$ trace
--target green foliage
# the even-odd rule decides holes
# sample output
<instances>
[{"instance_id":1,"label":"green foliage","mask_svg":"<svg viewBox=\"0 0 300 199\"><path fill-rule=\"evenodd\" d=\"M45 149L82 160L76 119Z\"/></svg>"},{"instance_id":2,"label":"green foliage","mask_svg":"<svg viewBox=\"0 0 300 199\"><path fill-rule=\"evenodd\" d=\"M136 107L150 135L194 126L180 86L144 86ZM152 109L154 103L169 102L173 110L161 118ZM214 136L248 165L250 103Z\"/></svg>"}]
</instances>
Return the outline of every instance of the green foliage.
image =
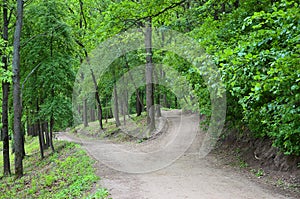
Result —
<instances>
[{"instance_id":1,"label":"green foliage","mask_svg":"<svg viewBox=\"0 0 300 199\"><path fill-rule=\"evenodd\" d=\"M300 38L299 19L299 5L297 1L283 0L278 2L250 0L237 2L233 0L225 1L208 1L204 2L192 1L187 4L183 3L156 15L160 11L173 5L179 1L157 1L145 0L137 2L124 0L117 3L104 2L105 11L100 18L103 19L96 32L101 34L101 39L105 39L133 27L139 27L143 25L148 17L152 17L152 25L162 26L158 31L165 29L173 29L181 31L198 40L208 54L212 54L212 59L219 68L227 91L227 121L234 127L243 129L248 128L254 137L267 137L273 140L273 144L281 149L284 153L300 155L300 94L300 70L299 66L300 60L299 42ZM173 66L178 72L186 77L199 101L201 113L210 116L211 112L210 93L199 71L180 57L168 52L160 52L153 50L153 59L157 62ZM125 72L122 60L118 60L112 65L118 65L118 72L114 78L108 70L100 84L100 89L106 100L110 98L113 82ZM137 60L144 60L144 52L135 52L127 56L130 68L134 67ZM139 55L134 57L135 53Z\"/></svg>"},{"instance_id":2,"label":"green foliage","mask_svg":"<svg viewBox=\"0 0 300 199\"><path fill-rule=\"evenodd\" d=\"M79 1L71 0L66 2L57 0L49 1L38 0L27 2L24 12L24 27L22 36L21 65L22 92L24 112L23 120L28 119L31 123L40 120L48 120L52 115L55 119L56 129L67 127L73 123L71 104L72 89L76 71L86 57L101 41L130 28L142 28L148 18L152 17L152 25L157 33L162 34L165 29L172 29L177 30L199 41L199 43L211 57L222 73L222 79L225 84L227 92L227 122L242 131L247 127L254 137L267 137L286 154L300 155L300 47L300 26L299 2L291 0L271 1L262 1L254 0L240 1L238 6L235 0L207 1L188 1L177 4L181 0L170 0L166 1L150 0L132 1L128 0L114 1L103 0L91 1ZM153 49L153 62L172 66L187 79L193 91L193 95L197 96L201 113L209 117L211 112L210 94L199 70L176 54ZM100 96L103 107L111 107L111 99L114 83L125 73L136 66L145 63L145 52L141 49L127 54L114 61L98 82ZM0 38L0 53L11 56L11 48ZM0 80L11 82L11 71L0 69ZM171 91L161 87L161 93L165 93L168 99L175 97ZM134 97L130 96L132 100L129 110L134 111L135 101ZM93 102L94 96L86 96L90 106ZM168 38L165 42L171 42L172 38Z\"/></svg>"},{"instance_id":3,"label":"green foliage","mask_svg":"<svg viewBox=\"0 0 300 199\"><path fill-rule=\"evenodd\" d=\"M107 198L109 194L110 193L106 190L108 189L102 188L101 189L97 189L97 190L93 195L86 198L87 199L107 199ZM111 199L110 197L109 199Z\"/></svg>"},{"instance_id":4,"label":"green foliage","mask_svg":"<svg viewBox=\"0 0 300 199\"><path fill-rule=\"evenodd\" d=\"M14 179L13 176L0 179L0 186L1 194L0 198L84 198L87 191L91 189L94 183L98 181L99 177L95 175L95 170L93 166L94 162L89 157L80 147L81 146L72 143L60 142L55 143L60 151L52 154L48 154L45 159L41 161L38 156L39 147L37 138L27 137L26 151L29 155L24 159L25 176L20 179ZM109 193L104 189L99 189L93 198L105 198ZM2 163L2 157L0 154L0 163ZM2 168L1 166L0 171L2 174Z\"/></svg>"},{"instance_id":5,"label":"green foliage","mask_svg":"<svg viewBox=\"0 0 300 199\"><path fill-rule=\"evenodd\" d=\"M203 25L198 29L193 31L196 37L200 38L200 43L205 46L208 52L214 54L216 64L218 64L223 74L223 79L226 85L227 93L228 109L227 116L229 121L236 121L236 117L243 120L237 121L240 126L246 125L253 132L254 136L271 138L274 144L287 154L300 154L300 102L300 70L299 66L300 60L299 42L300 29L299 27L300 15L298 11L299 5L295 2L286 0L271 5L266 3L260 9L254 10L252 6L254 1L249 1L249 3L244 3L236 10L222 17L222 20L216 21L211 18L205 19Z\"/></svg>"},{"instance_id":6,"label":"green foliage","mask_svg":"<svg viewBox=\"0 0 300 199\"><path fill-rule=\"evenodd\" d=\"M254 175L255 173L255 176L259 178L265 175L265 174L264 170L260 168L261 169L255 170L257 169L251 169L251 171Z\"/></svg>"},{"instance_id":7,"label":"green foliage","mask_svg":"<svg viewBox=\"0 0 300 199\"><path fill-rule=\"evenodd\" d=\"M74 41L70 24L67 24L68 20L65 10L67 10L67 4L57 1L36 1L29 4L25 10L24 29L24 34L27 39L23 39L25 44L22 50L23 63L26 67L23 74L23 91L24 107L28 118L33 122L38 120L43 121L49 121L52 116L54 119L56 129L64 128L72 124L71 97L75 72L74 68L78 62L74 58L75 54Z\"/></svg>"}]
</instances>

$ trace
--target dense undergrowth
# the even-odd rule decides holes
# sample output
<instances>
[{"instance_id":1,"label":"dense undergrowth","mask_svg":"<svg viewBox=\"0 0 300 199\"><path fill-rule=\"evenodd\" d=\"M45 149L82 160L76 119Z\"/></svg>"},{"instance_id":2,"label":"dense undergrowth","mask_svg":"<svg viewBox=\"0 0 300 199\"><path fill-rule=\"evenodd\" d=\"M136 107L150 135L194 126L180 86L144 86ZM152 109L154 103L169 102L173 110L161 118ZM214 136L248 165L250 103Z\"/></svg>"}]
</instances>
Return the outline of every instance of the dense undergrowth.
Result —
<instances>
[{"instance_id":1,"label":"dense undergrowth","mask_svg":"<svg viewBox=\"0 0 300 199\"><path fill-rule=\"evenodd\" d=\"M1 177L0 182L0 191L1 193L0 198L48 198L107 198L108 192L103 187L96 190L94 194L90 194L90 192L99 178L95 173L95 169L93 166L94 162L79 145L62 141L55 141L56 152L54 154L47 150L45 158L41 161L39 154L39 147L37 138L27 137L26 142L26 147L25 149L27 154L24 160L24 177L16 180L14 175L7 177ZM0 165L3 164L2 155L0 155ZM1 166L0 172L2 175L3 171ZM13 167L13 158L12 156L11 161Z\"/></svg>"},{"instance_id":2,"label":"dense undergrowth","mask_svg":"<svg viewBox=\"0 0 300 199\"><path fill-rule=\"evenodd\" d=\"M267 138L273 142L273 146L277 147L287 155L300 155L300 53L299 49L300 33L300 26L299 1L286 0L278 1L259 1L251 0L249 1L240 1L239 7L227 13L223 13L218 20L214 20L213 17L207 17L202 19L202 25L196 28L189 34L193 37L199 40L200 44L204 47L207 53L212 55L215 63L220 69L222 77L227 93L227 122L233 127L240 130L241 135L250 131L252 137ZM191 79L195 79L192 71L188 73ZM201 95L201 88L197 92Z\"/></svg>"}]
</instances>

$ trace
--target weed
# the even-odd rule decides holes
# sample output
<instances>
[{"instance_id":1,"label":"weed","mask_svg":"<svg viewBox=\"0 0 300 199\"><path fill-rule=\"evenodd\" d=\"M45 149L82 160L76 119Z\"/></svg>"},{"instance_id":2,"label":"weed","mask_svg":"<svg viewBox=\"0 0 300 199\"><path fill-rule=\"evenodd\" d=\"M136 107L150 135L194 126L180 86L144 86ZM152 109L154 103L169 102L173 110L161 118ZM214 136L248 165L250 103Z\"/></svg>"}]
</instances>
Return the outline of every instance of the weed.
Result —
<instances>
[{"instance_id":1,"label":"weed","mask_svg":"<svg viewBox=\"0 0 300 199\"><path fill-rule=\"evenodd\" d=\"M110 199L112 198L107 198L109 194L110 193L106 190L108 189L102 188L101 189L97 189L97 190L93 195L86 198L87 199Z\"/></svg>"},{"instance_id":2,"label":"weed","mask_svg":"<svg viewBox=\"0 0 300 199\"><path fill-rule=\"evenodd\" d=\"M278 179L276 183L278 186L283 186L284 185L284 181L282 179Z\"/></svg>"},{"instance_id":3,"label":"weed","mask_svg":"<svg viewBox=\"0 0 300 199\"><path fill-rule=\"evenodd\" d=\"M247 168L248 167L248 163L244 162L246 161L240 160L239 159L239 164L240 168Z\"/></svg>"},{"instance_id":4,"label":"weed","mask_svg":"<svg viewBox=\"0 0 300 199\"><path fill-rule=\"evenodd\" d=\"M259 178L265 175L265 174L264 170L260 168L261 169L255 170L257 169L252 169L250 170L254 175L255 173L255 176Z\"/></svg>"},{"instance_id":5,"label":"weed","mask_svg":"<svg viewBox=\"0 0 300 199\"><path fill-rule=\"evenodd\" d=\"M1 194L0 198L82 198L87 191L91 189L93 184L99 180L99 177L95 175L95 170L93 167L94 161L89 158L85 151L82 150L79 145L73 143L69 143L61 141L55 141L55 147L60 150L52 154L50 150L45 151L45 158L40 161L39 152L39 146L38 139L29 137L26 142L26 149L27 155L24 160L24 177L18 179L14 179L14 176L0 178L0 190ZM3 158L0 153L0 165ZM13 168L13 157L11 157L11 163ZM0 171L3 174L3 169L1 166Z\"/></svg>"}]
</instances>

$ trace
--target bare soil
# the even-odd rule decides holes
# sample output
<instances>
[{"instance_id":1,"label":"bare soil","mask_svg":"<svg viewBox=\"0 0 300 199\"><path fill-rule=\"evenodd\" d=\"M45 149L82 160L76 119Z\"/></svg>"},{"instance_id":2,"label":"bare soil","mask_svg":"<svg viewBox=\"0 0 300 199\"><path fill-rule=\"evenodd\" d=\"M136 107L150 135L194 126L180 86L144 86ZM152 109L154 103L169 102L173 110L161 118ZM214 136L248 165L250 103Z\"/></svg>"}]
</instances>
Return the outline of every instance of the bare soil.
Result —
<instances>
[{"instance_id":1,"label":"bare soil","mask_svg":"<svg viewBox=\"0 0 300 199\"><path fill-rule=\"evenodd\" d=\"M234 166L229 166L220 152L214 151L204 158L199 158L199 151L204 135L198 127L199 121L197 116L193 115L182 115L180 111L170 111L162 113L167 120L167 127L163 128L165 132L148 141L138 144L134 142L128 143L111 143L101 140L86 140L75 137L68 133L60 133L56 136L61 139L79 143L87 150L90 155L98 161L97 166L97 170L98 174L101 178L100 185L107 188L113 199L182 199L186 198L193 199L227 199L251 198L255 199L266 198L298 198L296 194L286 192L282 192L275 187L267 184L260 183L252 176L246 175ZM130 155L137 152L143 154L146 150L158 151L167 147L169 152L164 154L165 159L154 153L153 159L145 155L133 160ZM148 169L157 166L149 167L154 162L156 157L158 168L160 162L168 159L172 159L175 151L180 154L181 150L184 150L183 154L179 156L167 166L159 169ZM137 169L141 169L142 165L150 172L123 172L134 168L138 165ZM196 137L186 151L185 146L193 134L196 130ZM119 156L120 150L130 152L128 156ZM173 139L172 145L167 141Z\"/></svg>"}]
</instances>

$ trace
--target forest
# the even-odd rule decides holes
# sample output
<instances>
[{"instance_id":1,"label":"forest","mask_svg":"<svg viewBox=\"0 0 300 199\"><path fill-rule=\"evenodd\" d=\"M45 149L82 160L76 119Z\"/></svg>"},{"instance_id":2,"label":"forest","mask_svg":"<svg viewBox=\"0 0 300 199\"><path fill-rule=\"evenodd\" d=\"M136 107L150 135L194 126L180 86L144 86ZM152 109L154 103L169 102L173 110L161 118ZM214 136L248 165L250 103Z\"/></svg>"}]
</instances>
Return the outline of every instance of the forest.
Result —
<instances>
[{"instance_id":1,"label":"forest","mask_svg":"<svg viewBox=\"0 0 300 199\"><path fill-rule=\"evenodd\" d=\"M224 117L225 127L221 136L228 136L234 129L242 139L245 135L259 139L267 139L286 156L300 156L300 11L299 0L70 0L66 1L56 0L1 0L0 72L1 90L0 100L1 157L3 179L9 176L20 178L24 175L24 159L33 137L37 138L36 144L41 161L51 153L55 155L62 145L54 140L55 133L80 125L89 126L89 122L98 121L97 129L103 132L110 130L103 124L112 118L116 127L124 125L133 117L145 115L149 131L155 129L155 117L161 115L161 110L181 109L199 112L205 119L201 124L206 125L212 118ZM213 108L212 104L218 104L226 97L226 107L217 106ZM225 110L217 112L222 115L213 116L216 109ZM199 52L194 43L200 46ZM158 81L169 82L164 85ZM200 50L201 56L197 57Z\"/></svg>"}]
</instances>

